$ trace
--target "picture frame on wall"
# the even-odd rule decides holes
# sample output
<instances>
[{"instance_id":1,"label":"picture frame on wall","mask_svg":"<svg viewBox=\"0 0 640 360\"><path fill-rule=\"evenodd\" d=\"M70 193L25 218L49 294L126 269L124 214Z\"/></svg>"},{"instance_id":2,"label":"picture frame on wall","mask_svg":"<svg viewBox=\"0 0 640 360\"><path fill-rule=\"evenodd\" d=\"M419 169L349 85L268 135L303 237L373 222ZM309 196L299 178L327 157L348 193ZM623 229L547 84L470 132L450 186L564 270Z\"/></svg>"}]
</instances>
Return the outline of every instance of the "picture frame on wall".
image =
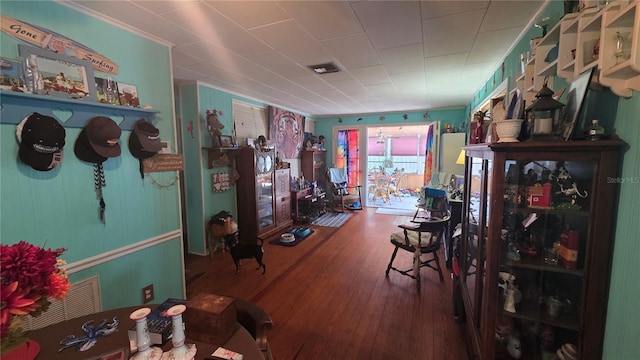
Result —
<instances>
[{"instance_id":1,"label":"picture frame on wall","mask_svg":"<svg viewBox=\"0 0 640 360\"><path fill-rule=\"evenodd\" d=\"M220 139L221 147L224 148L231 148L234 146L232 136L224 135L219 135Z\"/></svg>"},{"instance_id":2,"label":"picture frame on wall","mask_svg":"<svg viewBox=\"0 0 640 360\"><path fill-rule=\"evenodd\" d=\"M120 105L134 107L140 107L139 97L136 85L120 82L117 83L118 94Z\"/></svg>"},{"instance_id":3,"label":"picture frame on wall","mask_svg":"<svg viewBox=\"0 0 640 360\"><path fill-rule=\"evenodd\" d=\"M20 61L3 57L0 57L0 89L21 92L23 92L23 85L24 85L21 72L21 66Z\"/></svg>"},{"instance_id":4,"label":"picture frame on wall","mask_svg":"<svg viewBox=\"0 0 640 360\"><path fill-rule=\"evenodd\" d=\"M19 53L22 64L29 63L34 75L34 83L35 92L42 95L86 101L97 101L93 68L91 62L60 54L54 52L23 44L19 44Z\"/></svg>"}]
</instances>

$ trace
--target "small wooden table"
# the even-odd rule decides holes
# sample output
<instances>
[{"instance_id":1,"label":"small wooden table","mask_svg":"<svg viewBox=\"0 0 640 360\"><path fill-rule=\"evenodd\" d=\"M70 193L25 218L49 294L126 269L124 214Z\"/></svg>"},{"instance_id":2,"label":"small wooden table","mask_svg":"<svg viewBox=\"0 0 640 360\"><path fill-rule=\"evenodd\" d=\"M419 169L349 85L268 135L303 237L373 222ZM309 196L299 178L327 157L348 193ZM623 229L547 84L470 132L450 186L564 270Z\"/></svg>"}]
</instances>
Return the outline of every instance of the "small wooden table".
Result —
<instances>
[{"instance_id":1,"label":"small wooden table","mask_svg":"<svg viewBox=\"0 0 640 360\"><path fill-rule=\"evenodd\" d=\"M307 189L297 190L291 191L292 210L293 214L293 220L297 222L301 222L302 215L307 214L315 209L321 212L324 208L324 199L327 193L323 192L319 194L312 194L311 188L305 188Z\"/></svg>"},{"instance_id":2,"label":"small wooden table","mask_svg":"<svg viewBox=\"0 0 640 360\"><path fill-rule=\"evenodd\" d=\"M31 331L29 338L39 343L41 350L35 360L96 360L119 349L130 349L128 330L135 326L135 322L129 318L130 313L144 306L133 306L100 312L61 322L39 329ZM197 352L195 360L203 360L209 357L219 346L241 353L245 360L264 360L264 356L257 345L255 340L245 328L240 326L224 344L211 344L195 341L189 339L189 325L185 324L187 339L185 343L196 344ZM94 325L106 318L110 323L115 315L120 321L117 331L107 336L99 337L97 343L89 350L81 352L71 348L58 352L60 346L59 342L68 335L84 336L81 326L86 322L92 320ZM170 339L161 347L165 352L173 347ZM150 305L151 309L158 305Z\"/></svg>"}]
</instances>

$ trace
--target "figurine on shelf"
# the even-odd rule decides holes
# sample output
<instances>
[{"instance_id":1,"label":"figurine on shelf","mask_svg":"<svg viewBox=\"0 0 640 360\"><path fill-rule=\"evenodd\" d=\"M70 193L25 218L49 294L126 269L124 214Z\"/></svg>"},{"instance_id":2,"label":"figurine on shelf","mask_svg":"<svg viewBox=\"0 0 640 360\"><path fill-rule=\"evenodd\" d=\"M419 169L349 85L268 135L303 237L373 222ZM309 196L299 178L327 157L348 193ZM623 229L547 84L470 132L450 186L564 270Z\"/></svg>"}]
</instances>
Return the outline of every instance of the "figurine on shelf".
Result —
<instances>
[{"instance_id":1,"label":"figurine on shelf","mask_svg":"<svg viewBox=\"0 0 640 360\"><path fill-rule=\"evenodd\" d=\"M484 142L483 129L484 120L486 116L486 112L478 111L474 114L474 120L477 124L477 125L473 134L474 139L476 144L482 143Z\"/></svg>"},{"instance_id":2,"label":"figurine on shelf","mask_svg":"<svg viewBox=\"0 0 640 360\"><path fill-rule=\"evenodd\" d=\"M220 121L218 117L218 112L215 108L214 110L207 110L206 115L207 129L212 139L212 148L218 148L222 147L222 143L220 138L221 134L221 130L225 127Z\"/></svg>"},{"instance_id":3,"label":"figurine on shelf","mask_svg":"<svg viewBox=\"0 0 640 360\"><path fill-rule=\"evenodd\" d=\"M514 243L512 241L508 246L507 254L506 255L507 259L514 261L518 261L521 259L519 247Z\"/></svg>"}]
</instances>

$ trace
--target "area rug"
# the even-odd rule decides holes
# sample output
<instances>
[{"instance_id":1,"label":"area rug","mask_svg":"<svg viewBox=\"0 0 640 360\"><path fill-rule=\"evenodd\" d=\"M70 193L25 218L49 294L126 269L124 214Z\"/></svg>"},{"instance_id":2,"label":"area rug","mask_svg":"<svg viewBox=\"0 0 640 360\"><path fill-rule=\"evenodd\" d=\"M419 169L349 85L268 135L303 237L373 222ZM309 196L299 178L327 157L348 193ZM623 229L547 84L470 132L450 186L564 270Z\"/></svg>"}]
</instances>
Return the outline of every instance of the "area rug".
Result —
<instances>
[{"instance_id":1,"label":"area rug","mask_svg":"<svg viewBox=\"0 0 640 360\"><path fill-rule=\"evenodd\" d=\"M311 225L327 227L339 227L343 225L353 214L347 213L343 213L327 212L317 219L311 223Z\"/></svg>"},{"instance_id":2,"label":"area rug","mask_svg":"<svg viewBox=\"0 0 640 360\"><path fill-rule=\"evenodd\" d=\"M376 209L376 214L396 215L397 216L412 216L415 214L416 210L407 209L403 209L385 208L380 207Z\"/></svg>"},{"instance_id":3,"label":"area rug","mask_svg":"<svg viewBox=\"0 0 640 360\"><path fill-rule=\"evenodd\" d=\"M281 239L280 235L269 241L269 243L279 245L285 246L292 247L297 245L314 233L314 230L310 229L307 229L310 231L303 236L298 235L298 230L301 229L305 229L303 228L292 228L288 230L284 233L290 233L294 234L295 238L295 240L291 242L282 242Z\"/></svg>"}]
</instances>

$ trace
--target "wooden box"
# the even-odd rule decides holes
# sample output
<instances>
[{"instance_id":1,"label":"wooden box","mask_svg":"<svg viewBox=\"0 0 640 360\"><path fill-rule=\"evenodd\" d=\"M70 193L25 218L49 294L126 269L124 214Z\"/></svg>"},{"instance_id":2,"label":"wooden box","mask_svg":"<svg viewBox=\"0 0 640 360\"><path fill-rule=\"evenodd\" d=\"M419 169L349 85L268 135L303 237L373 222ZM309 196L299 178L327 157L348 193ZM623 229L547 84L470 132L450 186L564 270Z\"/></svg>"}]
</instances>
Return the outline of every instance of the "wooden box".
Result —
<instances>
[{"instance_id":1,"label":"wooden box","mask_svg":"<svg viewBox=\"0 0 640 360\"><path fill-rule=\"evenodd\" d=\"M238 328L235 299L230 297L213 294L201 294L188 301L187 309L183 315L187 338L221 346L229 339Z\"/></svg>"}]
</instances>

